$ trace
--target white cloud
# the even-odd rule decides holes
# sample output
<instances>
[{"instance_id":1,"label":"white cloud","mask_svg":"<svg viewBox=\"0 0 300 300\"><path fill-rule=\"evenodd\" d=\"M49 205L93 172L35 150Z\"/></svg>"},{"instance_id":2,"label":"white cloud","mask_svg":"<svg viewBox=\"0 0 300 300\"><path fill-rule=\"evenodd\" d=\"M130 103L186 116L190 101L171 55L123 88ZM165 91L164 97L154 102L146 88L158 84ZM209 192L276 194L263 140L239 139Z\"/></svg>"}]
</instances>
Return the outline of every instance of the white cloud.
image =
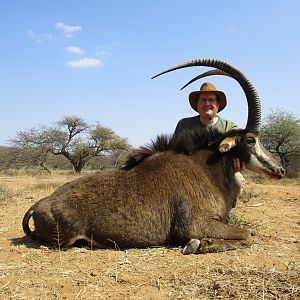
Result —
<instances>
[{"instance_id":1,"label":"white cloud","mask_svg":"<svg viewBox=\"0 0 300 300\"><path fill-rule=\"evenodd\" d=\"M92 58L82 58L78 60L72 60L66 63L67 66L73 68L89 68L102 67L103 65L102 61L100 59Z\"/></svg>"},{"instance_id":2,"label":"white cloud","mask_svg":"<svg viewBox=\"0 0 300 300\"><path fill-rule=\"evenodd\" d=\"M84 50L79 47L73 46L68 46L70 47L66 47L65 50L65 51L76 54L83 54Z\"/></svg>"},{"instance_id":3,"label":"white cloud","mask_svg":"<svg viewBox=\"0 0 300 300\"><path fill-rule=\"evenodd\" d=\"M37 33L32 30L28 30L30 31L27 31L26 35L30 38L34 40L35 42L40 43L53 39L53 35L48 33L44 33L40 34Z\"/></svg>"},{"instance_id":4,"label":"white cloud","mask_svg":"<svg viewBox=\"0 0 300 300\"><path fill-rule=\"evenodd\" d=\"M55 22L55 27L58 29L62 30L65 38L73 38L75 32L83 30L82 29L82 27L77 25L73 26L71 25L67 25L62 22L57 22L56 24Z\"/></svg>"},{"instance_id":5,"label":"white cloud","mask_svg":"<svg viewBox=\"0 0 300 300\"><path fill-rule=\"evenodd\" d=\"M102 46L98 46L93 48L93 52L94 56L105 58L104 57L110 54L105 50L104 50Z\"/></svg>"}]
</instances>

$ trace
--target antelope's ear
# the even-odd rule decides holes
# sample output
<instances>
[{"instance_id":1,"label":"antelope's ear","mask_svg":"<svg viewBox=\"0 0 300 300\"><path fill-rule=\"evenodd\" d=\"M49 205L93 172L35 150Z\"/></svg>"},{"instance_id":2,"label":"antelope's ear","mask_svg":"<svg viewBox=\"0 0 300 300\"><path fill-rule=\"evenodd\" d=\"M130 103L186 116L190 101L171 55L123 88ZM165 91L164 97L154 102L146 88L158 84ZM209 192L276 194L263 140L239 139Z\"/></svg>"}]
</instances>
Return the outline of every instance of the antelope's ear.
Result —
<instances>
[{"instance_id":1,"label":"antelope's ear","mask_svg":"<svg viewBox=\"0 0 300 300\"><path fill-rule=\"evenodd\" d=\"M237 137L228 137L226 138L220 143L219 147L219 151L222 153L229 151L230 149L236 146L237 142Z\"/></svg>"}]
</instances>

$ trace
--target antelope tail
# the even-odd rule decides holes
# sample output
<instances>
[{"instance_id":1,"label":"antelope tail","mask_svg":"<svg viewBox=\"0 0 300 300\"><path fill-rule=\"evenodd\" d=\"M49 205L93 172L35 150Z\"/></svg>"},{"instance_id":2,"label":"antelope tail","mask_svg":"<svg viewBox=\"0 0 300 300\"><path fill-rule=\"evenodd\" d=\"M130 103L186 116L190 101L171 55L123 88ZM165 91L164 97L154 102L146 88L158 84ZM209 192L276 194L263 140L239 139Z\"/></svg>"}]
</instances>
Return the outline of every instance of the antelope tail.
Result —
<instances>
[{"instance_id":1,"label":"antelope tail","mask_svg":"<svg viewBox=\"0 0 300 300\"><path fill-rule=\"evenodd\" d=\"M31 236L32 234L32 232L29 226L29 221L32 216L32 215L34 211L31 207L25 214L22 222L22 225L24 233L28 236Z\"/></svg>"}]
</instances>

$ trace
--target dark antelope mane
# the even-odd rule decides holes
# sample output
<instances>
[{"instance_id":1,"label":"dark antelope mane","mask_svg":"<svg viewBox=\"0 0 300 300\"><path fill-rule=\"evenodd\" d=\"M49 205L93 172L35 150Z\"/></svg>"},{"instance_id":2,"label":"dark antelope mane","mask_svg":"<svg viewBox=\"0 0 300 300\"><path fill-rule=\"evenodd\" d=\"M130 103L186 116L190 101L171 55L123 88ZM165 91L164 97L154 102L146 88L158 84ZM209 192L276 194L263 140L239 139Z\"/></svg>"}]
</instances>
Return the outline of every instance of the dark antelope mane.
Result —
<instances>
[{"instance_id":1,"label":"dark antelope mane","mask_svg":"<svg viewBox=\"0 0 300 300\"><path fill-rule=\"evenodd\" d=\"M201 128L194 130L189 130L181 132L179 136L163 134L156 137L156 139L151 141L151 143L133 150L128 156L125 162L121 168L124 170L129 170L137 166L147 158L159 152L172 151L175 153L179 153L189 155L203 149L213 151L211 159L208 160L208 165L214 162L216 157L213 153L217 153L218 146L222 139L224 138L225 134L220 132L218 130L210 128ZM226 133L228 137L231 133L230 131ZM237 130L231 131L237 134ZM218 155L221 157L221 154Z\"/></svg>"}]
</instances>

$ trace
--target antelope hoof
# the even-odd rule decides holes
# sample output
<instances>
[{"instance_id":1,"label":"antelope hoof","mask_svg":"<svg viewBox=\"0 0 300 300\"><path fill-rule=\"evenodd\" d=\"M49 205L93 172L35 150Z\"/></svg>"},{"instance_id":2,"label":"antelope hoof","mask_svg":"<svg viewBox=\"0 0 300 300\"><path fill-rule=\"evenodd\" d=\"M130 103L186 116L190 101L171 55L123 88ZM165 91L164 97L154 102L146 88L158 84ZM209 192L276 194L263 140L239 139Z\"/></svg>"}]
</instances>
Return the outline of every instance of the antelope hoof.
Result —
<instances>
[{"instance_id":1,"label":"antelope hoof","mask_svg":"<svg viewBox=\"0 0 300 300\"><path fill-rule=\"evenodd\" d=\"M183 249L182 253L185 255L196 253L198 251L200 244L200 240L196 239L191 239L186 245Z\"/></svg>"}]
</instances>

